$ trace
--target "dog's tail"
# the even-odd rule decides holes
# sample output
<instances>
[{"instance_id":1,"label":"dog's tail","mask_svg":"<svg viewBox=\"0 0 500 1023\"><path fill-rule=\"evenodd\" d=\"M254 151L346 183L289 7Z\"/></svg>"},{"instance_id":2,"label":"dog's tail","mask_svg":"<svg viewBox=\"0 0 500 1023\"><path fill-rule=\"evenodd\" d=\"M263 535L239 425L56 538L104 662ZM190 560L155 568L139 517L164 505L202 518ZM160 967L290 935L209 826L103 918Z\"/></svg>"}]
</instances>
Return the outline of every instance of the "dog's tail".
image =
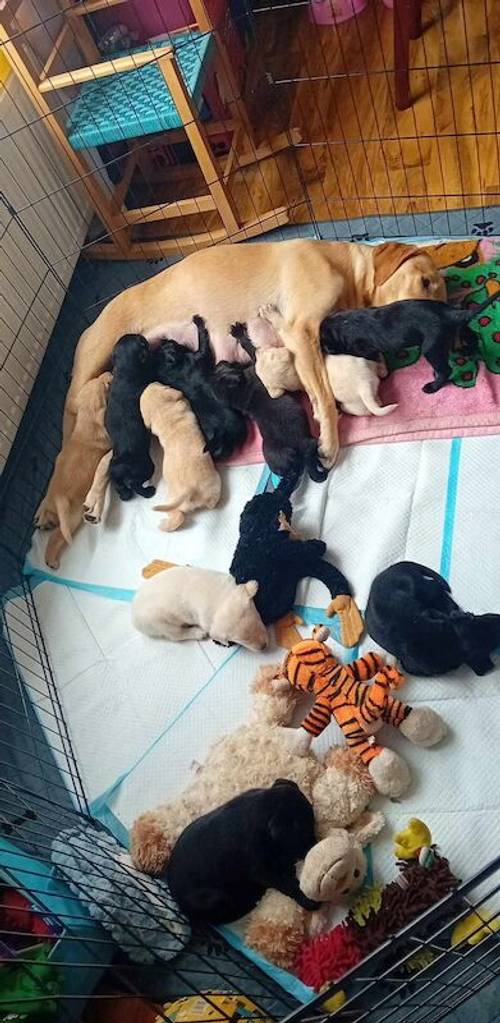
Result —
<instances>
[{"instance_id":1,"label":"dog's tail","mask_svg":"<svg viewBox=\"0 0 500 1023\"><path fill-rule=\"evenodd\" d=\"M360 396L368 412L375 416L385 416L389 414L398 407L397 403L382 406L378 403L377 399L373 393L372 389L367 382L365 386L360 388Z\"/></svg>"},{"instance_id":2,"label":"dog's tail","mask_svg":"<svg viewBox=\"0 0 500 1023\"><path fill-rule=\"evenodd\" d=\"M70 518L69 514L70 504L68 497L65 495L57 495L55 498L55 504L58 516L59 526L60 531L67 545L70 545L72 541L72 534Z\"/></svg>"},{"instance_id":3,"label":"dog's tail","mask_svg":"<svg viewBox=\"0 0 500 1023\"><path fill-rule=\"evenodd\" d=\"M185 497L178 498L169 502L159 505L152 506L154 511L164 512L168 512L178 508L183 508L185 501Z\"/></svg>"},{"instance_id":4,"label":"dog's tail","mask_svg":"<svg viewBox=\"0 0 500 1023\"><path fill-rule=\"evenodd\" d=\"M316 482L324 482L327 478L329 473L329 469L323 466L319 458L317 441L311 437L305 450L305 465L311 479Z\"/></svg>"}]
</instances>

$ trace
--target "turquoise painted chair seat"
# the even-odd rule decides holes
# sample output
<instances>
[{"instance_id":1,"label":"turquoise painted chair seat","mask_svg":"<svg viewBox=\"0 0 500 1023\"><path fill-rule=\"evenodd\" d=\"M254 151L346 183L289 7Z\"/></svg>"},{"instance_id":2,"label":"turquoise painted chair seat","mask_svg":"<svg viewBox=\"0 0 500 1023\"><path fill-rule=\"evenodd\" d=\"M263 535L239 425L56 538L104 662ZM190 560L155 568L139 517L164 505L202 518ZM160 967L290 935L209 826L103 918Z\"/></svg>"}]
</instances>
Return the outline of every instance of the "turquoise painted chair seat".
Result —
<instances>
[{"instance_id":1,"label":"turquoise painted chair seat","mask_svg":"<svg viewBox=\"0 0 500 1023\"><path fill-rule=\"evenodd\" d=\"M67 137L72 147L77 150L138 137L182 127L181 120L157 62L153 60L150 64L132 71L116 74L103 79L91 81L83 85L71 111ZM212 35L189 30L172 39L178 64L188 91L201 116L205 113L202 94L213 43ZM169 40L154 44L155 48L172 45ZM128 52L142 52L149 47L143 46Z\"/></svg>"}]
</instances>

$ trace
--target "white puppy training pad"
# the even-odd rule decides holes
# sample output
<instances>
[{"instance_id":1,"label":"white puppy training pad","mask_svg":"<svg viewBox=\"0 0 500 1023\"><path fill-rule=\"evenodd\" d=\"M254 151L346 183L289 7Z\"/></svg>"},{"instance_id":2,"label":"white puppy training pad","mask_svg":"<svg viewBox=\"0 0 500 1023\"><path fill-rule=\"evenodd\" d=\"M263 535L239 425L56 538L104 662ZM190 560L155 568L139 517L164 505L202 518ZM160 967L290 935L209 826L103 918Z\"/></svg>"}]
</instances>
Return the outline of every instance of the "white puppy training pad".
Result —
<instances>
[{"instance_id":1,"label":"white puppy training pad","mask_svg":"<svg viewBox=\"0 0 500 1023\"><path fill-rule=\"evenodd\" d=\"M74 537L72 545L63 552L60 569L56 572L47 568L44 558L48 533L36 530L28 559L31 567L42 571L50 576L86 584L123 588L136 588L140 582L142 568L154 559L168 560L180 565L189 564L227 571L238 539L239 517L244 504L255 494L264 465L251 466L220 468L223 486L221 502L216 509L199 511L188 517L182 528L172 533L161 532L159 525L166 514L153 511L154 504L164 504L167 499L166 484L160 479L156 495L149 500L137 497L126 503L108 493L104 520L98 525L83 524Z\"/></svg>"},{"instance_id":2,"label":"white puppy training pad","mask_svg":"<svg viewBox=\"0 0 500 1023\"><path fill-rule=\"evenodd\" d=\"M212 742L248 719L250 685L259 664L279 661L283 653L275 648L258 655L237 649L223 650L210 642L171 644L135 634L130 625L130 606L126 601L77 590L45 581L34 589L36 605L67 722L88 795L110 811L128 829L139 813L181 793L194 766L203 760ZM401 559L417 560L448 576L455 599L468 611L500 611L500 475L497 471L500 443L499 437L350 447L324 486L304 481L294 498L294 526L304 535L324 538L332 561L347 574L361 609L365 605L371 581L380 570ZM467 879L496 855L500 847L500 795L497 739L500 734L500 670L478 679L466 668L441 679L409 679L399 695L409 703L430 705L443 716L450 730L447 739L435 749L419 750L391 728L382 733L383 741L406 758L413 775L412 789L397 805L379 797L374 804L387 815L388 826L372 846L375 879L385 881L394 878L393 836L413 815L424 819L457 876ZM260 468L229 471L236 484L228 508L198 514L192 547L184 558L168 545L182 536L158 533L147 501L137 501L133 519L123 530L111 530L109 549L104 541L93 552L92 571L105 565L100 577L111 587L136 586L143 564L156 557L227 569L238 532L238 518L244 503L256 489ZM320 621L329 596L322 584L310 580L302 586L297 601L309 607L309 617ZM316 742L319 751L342 739L334 723ZM90 578L90 568L80 556L78 571ZM346 659L358 652L338 649ZM360 649L377 647L367 638ZM78 537L68 557L76 557Z\"/></svg>"}]
</instances>

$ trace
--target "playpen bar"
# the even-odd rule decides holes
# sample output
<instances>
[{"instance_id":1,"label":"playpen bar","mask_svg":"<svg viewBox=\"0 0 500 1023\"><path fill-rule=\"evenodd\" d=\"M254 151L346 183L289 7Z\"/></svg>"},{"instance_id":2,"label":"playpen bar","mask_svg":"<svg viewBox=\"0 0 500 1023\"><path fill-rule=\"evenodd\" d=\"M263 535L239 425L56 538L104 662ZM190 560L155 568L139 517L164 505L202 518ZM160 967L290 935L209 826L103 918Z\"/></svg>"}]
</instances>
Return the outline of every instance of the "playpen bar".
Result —
<instances>
[{"instance_id":1,"label":"playpen bar","mask_svg":"<svg viewBox=\"0 0 500 1023\"><path fill-rule=\"evenodd\" d=\"M31 771L23 766L23 772L33 778L37 778L37 781L43 780L47 785L48 783L47 779ZM50 784L51 785L63 790L68 795L72 790L66 786L58 783L51 779ZM0 760L0 768L8 769L6 771L13 771L13 765ZM51 764L48 766L53 770L56 764ZM74 794L77 794L75 790Z\"/></svg>"},{"instance_id":2,"label":"playpen bar","mask_svg":"<svg viewBox=\"0 0 500 1023\"><path fill-rule=\"evenodd\" d=\"M56 89L60 89L126 72L132 71L163 58L170 61L174 53L173 47L155 47L143 52L116 58L76 69L70 72L65 72L45 79L39 86L39 91L43 93Z\"/></svg>"},{"instance_id":3,"label":"playpen bar","mask_svg":"<svg viewBox=\"0 0 500 1023\"><path fill-rule=\"evenodd\" d=\"M362 963L347 972L342 978L343 982L350 978L365 985L362 990L349 998L343 1007L343 1011L350 1005L355 1003L360 994L365 994L382 981L391 979L391 974L406 963L415 953L415 948L403 955L389 967L380 973L375 970L373 978L364 977L361 982L356 975L362 967L368 968L371 963L375 963L382 952L389 949L392 943L401 944L409 938L415 938L422 949L436 940L442 932L446 931L455 923L470 913L471 909L478 908L484 904L486 898L490 898L500 891L500 882L484 896L462 908L454 917L447 917L446 922L426 939L418 937L418 929L425 925L427 918L440 915L450 901L459 899L465 892L478 886L500 868L500 858L496 858L458 889L441 900L392 938L387 940L364 959ZM320 994L316 995L303 1009L296 1010L284 1017L281 1023L293 1023L297 1020L306 1020L305 1010L311 1011L332 995L338 987L339 982L335 981ZM429 966L420 971L419 977L428 969L432 968L445 955L453 954L451 949L445 948ZM371 1009L359 1017L359 1021L370 1018ZM455 952L453 966L457 959L465 957ZM392 996L388 995L378 1004L378 1008Z\"/></svg>"},{"instance_id":4,"label":"playpen bar","mask_svg":"<svg viewBox=\"0 0 500 1023\"><path fill-rule=\"evenodd\" d=\"M64 45L67 37L70 33L70 26L68 22L65 22L58 34L41 72L40 77L40 81L45 80L49 72L61 49Z\"/></svg>"},{"instance_id":5,"label":"playpen bar","mask_svg":"<svg viewBox=\"0 0 500 1023\"><path fill-rule=\"evenodd\" d=\"M27 689L50 702L50 694L47 692L42 692L30 683L22 679L22 685ZM43 710L43 712L53 717L58 723L62 723L62 717L58 717L52 708L42 708L37 702L32 705L38 710ZM27 670L42 682L46 681L45 677L37 674L30 667ZM0 666L0 672L11 677L11 672ZM0 681L0 689L4 689L9 692L12 690L5 684ZM5 658L5 660L9 660L6 656L2 654Z\"/></svg>"},{"instance_id":6,"label":"playpen bar","mask_svg":"<svg viewBox=\"0 0 500 1023\"><path fill-rule=\"evenodd\" d=\"M32 733L7 720L2 719L0 722L3 726L18 734L26 737L32 742L36 741L43 742L43 739L36 740ZM3 707L10 713L16 714L21 717L26 721L26 715L21 712L9 707L6 704L0 703L0 707ZM44 724L43 727L45 731L49 731L61 739L60 733ZM50 749L58 753L65 755L65 751L55 746L50 745ZM23 752L21 749L19 752Z\"/></svg>"},{"instance_id":7,"label":"playpen bar","mask_svg":"<svg viewBox=\"0 0 500 1023\"><path fill-rule=\"evenodd\" d=\"M9 714L13 714L18 716L25 720L26 720L26 713L8 705L0 700L0 709L6 710ZM59 738L61 738L60 733L55 729L44 723L43 727L45 732L50 732ZM2 719L1 724L15 730L18 730L15 725ZM63 753L64 751L51 746L50 749L56 749L56 752ZM24 732L22 734L31 735L31 733Z\"/></svg>"},{"instance_id":8,"label":"playpen bar","mask_svg":"<svg viewBox=\"0 0 500 1023\"><path fill-rule=\"evenodd\" d=\"M494 979L496 975L491 969L483 965L481 967L481 961L486 957L491 954L491 948L485 951L479 958L474 958L472 962L468 962L462 970L453 978L453 982L461 977L472 968L476 968L478 964L483 971L492 973L491 979ZM433 985L450 970L456 967L457 963L455 959L436 975L426 980L422 987L419 988L419 997L426 988ZM417 1008L419 1009L429 1004L430 999L435 998L439 994L446 991L447 983L446 980L437 991L431 991L425 1001L419 1004ZM401 1011L401 1004L390 1009L390 1011L379 1018L379 1023L385 1023L393 1017L395 1012ZM413 1015L398 1016L398 1023L404 1023L414 1018L414 1012L415 1006L410 1006L410 1011ZM472 945L467 952L459 958L465 959L473 954L477 949ZM414 983L422 978L420 973L411 977L411 982ZM387 999L385 999L370 1010L372 1013L374 1008L379 1009ZM428 968L432 968L433 964L429 964ZM449 952L453 952L450 948Z\"/></svg>"},{"instance_id":9,"label":"playpen bar","mask_svg":"<svg viewBox=\"0 0 500 1023\"><path fill-rule=\"evenodd\" d=\"M411 977L411 983L422 981L423 975L430 971L434 972L431 977L426 976L421 991L433 984L447 972L476 951L473 945L465 952L447 946L426 966ZM440 930L426 938L413 938L423 950L426 946L434 947L436 937L443 931L448 931L450 927L461 919L469 915L470 911L481 907L484 903L485 898L490 898L500 890L500 882L495 888L475 904L468 904L454 917L448 917ZM416 954L413 948L405 957L392 964L386 971L372 978L364 977L362 981L365 985L368 980L369 984L345 1003L345 1007L351 1004L355 1005L357 997L364 995L382 980L391 981L398 984L399 980L390 975ZM361 1020L370 1018L371 1014L375 1008L380 1010L392 997L392 992L378 1002L357 1019ZM453 960L446 966L435 976L434 971L438 962L449 955ZM391 1017L395 1011L401 1007L400 1004L381 1017L379 1023L383 1023ZM380 950L390 948L391 938L367 958L376 957ZM484 928L488 923L481 922L471 936ZM402 932L395 937L400 940L405 932ZM474 960L474 964L467 964L466 970L480 960ZM417 925L421 925L421 920L417 920ZM398 1019L398 1023L403 1023L403 1020ZM490 948L485 954L489 954ZM463 971L456 977L460 977ZM434 996L432 991L430 997Z\"/></svg>"},{"instance_id":10,"label":"playpen bar","mask_svg":"<svg viewBox=\"0 0 500 1023\"><path fill-rule=\"evenodd\" d=\"M92 14L96 11L107 8L120 5L129 1L127 0L81 0L78 3L67 8L64 13L68 16L73 17Z\"/></svg>"},{"instance_id":11,"label":"playpen bar","mask_svg":"<svg viewBox=\"0 0 500 1023\"><path fill-rule=\"evenodd\" d=\"M19 752L26 756L36 760L38 764L53 768L55 763L46 760L36 753L32 752L22 747ZM62 773L67 775L72 778L73 782L75 780L75 776L71 770L58 765L58 770ZM5 740L0 738L0 746L4 746L8 749L11 748L11 744ZM19 731L12 726L6 726L14 730ZM66 753L62 752L65 759L66 759ZM32 736L32 742L36 741Z\"/></svg>"}]
</instances>

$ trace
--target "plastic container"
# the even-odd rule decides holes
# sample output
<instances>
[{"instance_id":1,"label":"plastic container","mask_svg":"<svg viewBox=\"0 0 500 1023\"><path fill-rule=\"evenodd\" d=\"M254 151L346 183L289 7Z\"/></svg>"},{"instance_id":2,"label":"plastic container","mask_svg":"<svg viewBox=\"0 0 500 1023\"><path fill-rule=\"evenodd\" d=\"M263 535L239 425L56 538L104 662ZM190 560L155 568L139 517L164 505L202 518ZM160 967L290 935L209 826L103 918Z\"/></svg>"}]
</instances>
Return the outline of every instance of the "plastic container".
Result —
<instances>
[{"instance_id":1,"label":"plastic container","mask_svg":"<svg viewBox=\"0 0 500 1023\"><path fill-rule=\"evenodd\" d=\"M368 0L310 0L309 7L310 19L315 23L321 25L337 25L354 17L358 14L363 11L367 4Z\"/></svg>"}]
</instances>

